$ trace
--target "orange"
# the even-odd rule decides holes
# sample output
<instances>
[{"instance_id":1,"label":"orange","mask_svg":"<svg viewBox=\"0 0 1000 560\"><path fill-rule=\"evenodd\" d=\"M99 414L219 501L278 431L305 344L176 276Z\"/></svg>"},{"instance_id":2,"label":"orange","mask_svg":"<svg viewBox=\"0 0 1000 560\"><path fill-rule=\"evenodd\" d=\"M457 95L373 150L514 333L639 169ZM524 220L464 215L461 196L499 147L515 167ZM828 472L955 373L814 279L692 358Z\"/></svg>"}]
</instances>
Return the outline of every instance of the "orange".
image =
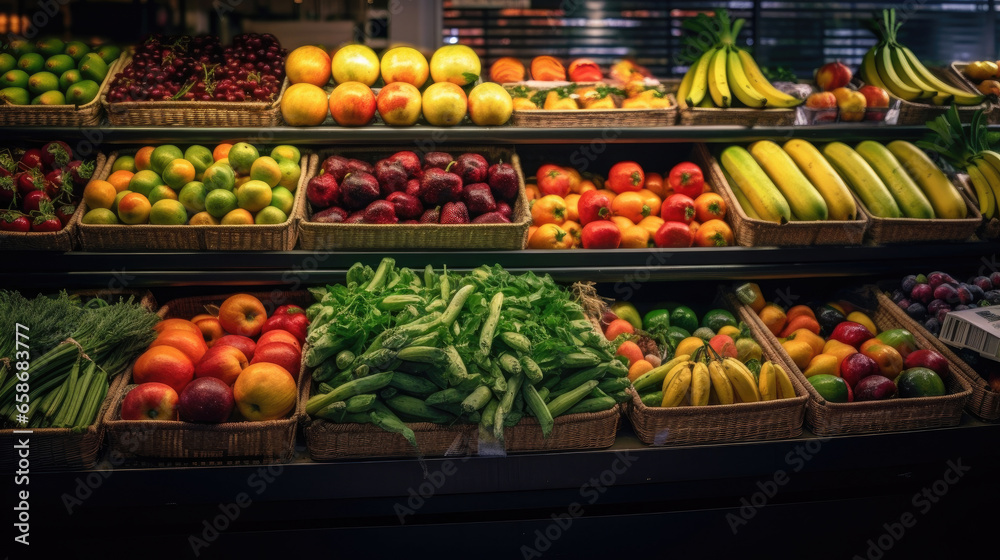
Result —
<instances>
[{"instance_id":1,"label":"orange","mask_svg":"<svg viewBox=\"0 0 1000 560\"><path fill-rule=\"evenodd\" d=\"M195 364L199 361L208 349L208 347L200 331L197 334L184 328L163 330L151 344L150 348L164 345L174 347L182 352Z\"/></svg>"},{"instance_id":2,"label":"orange","mask_svg":"<svg viewBox=\"0 0 1000 560\"><path fill-rule=\"evenodd\" d=\"M83 193L83 199L87 206L92 209L96 208L109 209L114 205L118 191L115 186L106 181L100 180L91 180L86 186Z\"/></svg>"},{"instance_id":3,"label":"orange","mask_svg":"<svg viewBox=\"0 0 1000 560\"><path fill-rule=\"evenodd\" d=\"M567 221L579 222L578 203L581 195L572 192L563 198L567 207L566 216Z\"/></svg>"},{"instance_id":4,"label":"orange","mask_svg":"<svg viewBox=\"0 0 1000 560\"><path fill-rule=\"evenodd\" d=\"M642 359L633 363L630 367L628 373L628 380L633 381L645 373L653 369L654 367L651 363L644 359Z\"/></svg>"},{"instance_id":5,"label":"orange","mask_svg":"<svg viewBox=\"0 0 1000 560\"><path fill-rule=\"evenodd\" d=\"M227 159L230 150L233 144L229 143L221 143L215 147L212 154L214 161L218 162L223 159Z\"/></svg>"},{"instance_id":6,"label":"orange","mask_svg":"<svg viewBox=\"0 0 1000 560\"><path fill-rule=\"evenodd\" d=\"M133 192L122 197L118 202L118 216L120 221L126 224L141 224L147 222L151 208L151 204L147 198L141 194Z\"/></svg>"},{"instance_id":7,"label":"orange","mask_svg":"<svg viewBox=\"0 0 1000 560\"><path fill-rule=\"evenodd\" d=\"M139 149L134 157L135 161L135 168L137 172L144 170L151 169L151 157L155 147L151 146L146 146Z\"/></svg>"},{"instance_id":8,"label":"orange","mask_svg":"<svg viewBox=\"0 0 1000 560\"><path fill-rule=\"evenodd\" d=\"M221 225L250 225L254 224L254 216L247 210L242 208L238 208L231 211L221 218Z\"/></svg>"},{"instance_id":9,"label":"orange","mask_svg":"<svg viewBox=\"0 0 1000 560\"><path fill-rule=\"evenodd\" d=\"M605 335L608 340L613 340L622 334L633 334L635 329L629 322L623 319L615 319L609 323L605 330Z\"/></svg>"},{"instance_id":10,"label":"orange","mask_svg":"<svg viewBox=\"0 0 1000 560\"><path fill-rule=\"evenodd\" d=\"M119 193L128 189L129 184L134 173L130 171L122 169L114 172L107 178L107 182L111 183Z\"/></svg>"},{"instance_id":11,"label":"orange","mask_svg":"<svg viewBox=\"0 0 1000 560\"><path fill-rule=\"evenodd\" d=\"M173 346L162 345L147 349L134 363L132 373L133 381L137 384L149 382L158 382L166 384L179 393L194 377L194 365L188 356Z\"/></svg>"},{"instance_id":12,"label":"orange","mask_svg":"<svg viewBox=\"0 0 1000 560\"><path fill-rule=\"evenodd\" d=\"M734 340L740 338L740 331L739 327L731 325L724 325L719 328L716 334L721 335L725 335L730 336Z\"/></svg>"},{"instance_id":13,"label":"orange","mask_svg":"<svg viewBox=\"0 0 1000 560\"><path fill-rule=\"evenodd\" d=\"M645 205L647 205L650 209L649 215L654 216L659 216L662 202L661 197L652 191L647 189L643 189L637 192L642 198Z\"/></svg>"},{"instance_id":14,"label":"orange","mask_svg":"<svg viewBox=\"0 0 1000 560\"><path fill-rule=\"evenodd\" d=\"M220 225L220 221L207 212L203 211L195 214L189 219L188 223L191 225Z\"/></svg>"},{"instance_id":15,"label":"orange","mask_svg":"<svg viewBox=\"0 0 1000 560\"><path fill-rule=\"evenodd\" d=\"M785 325L786 319L786 315L783 309L775 303L766 303L758 314L758 316L771 333L777 337Z\"/></svg>"},{"instance_id":16,"label":"orange","mask_svg":"<svg viewBox=\"0 0 1000 560\"><path fill-rule=\"evenodd\" d=\"M154 327L154 331L160 333L166 330L187 330L200 336L201 330L191 321L179 318L170 318L159 322Z\"/></svg>"},{"instance_id":17,"label":"orange","mask_svg":"<svg viewBox=\"0 0 1000 560\"><path fill-rule=\"evenodd\" d=\"M623 356L628 359L628 363L630 367L636 362L643 359L644 356L640 347L634 341L625 341L620 344L616 351L616 355Z\"/></svg>"},{"instance_id":18,"label":"orange","mask_svg":"<svg viewBox=\"0 0 1000 560\"><path fill-rule=\"evenodd\" d=\"M280 102L280 109L286 124L293 126L315 126L323 123L329 112L329 98L323 88L307 83L300 83L289 86L285 91Z\"/></svg>"},{"instance_id":19,"label":"orange","mask_svg":"<svg viewBox=\"0 0 1000 560\"><path fill-rule=\"evenodd\" d=\"M621 230L621 239L619 247L624 248L646 248L649 246L650 234L645 228L637 225L632 225Z\"/></svg>"},{"instance_id":20,"label":"orange","mask_svg":"<svg viewBox=\"0 0 1000 560\"><path fill-rule=\"evenodd\" d=\"M164 168L162 174L162 178L167 185L175 190L179 190L186 184L194 180L196 173L194 165L186 159L178 158L169 162Z\"/></svg>"},{"instance_id":21,"label":"orange","mask_svg":"<svg viewBox=\"0 0 1000 560\"><path fill-rule=\"evenodd\" d=\"M813 347L809 343L804 340L794 339L789 339L782 342L781 346L800 370L804 370L808 366L814 355Z\"/></svg>"},{"instance_id":22,"label":"orange","mask_svg":"<svg viewBox=\"0 0 1000 560\"><path fill-rule=\"evenodd\" d=\"M612 201L611 208L613 213L617 216L622 216L628 219L635 225L644 218L652 214L652 210L645 202L643 196L636 191L627 191L620 194Z\"/></svg>"}]
</instances>

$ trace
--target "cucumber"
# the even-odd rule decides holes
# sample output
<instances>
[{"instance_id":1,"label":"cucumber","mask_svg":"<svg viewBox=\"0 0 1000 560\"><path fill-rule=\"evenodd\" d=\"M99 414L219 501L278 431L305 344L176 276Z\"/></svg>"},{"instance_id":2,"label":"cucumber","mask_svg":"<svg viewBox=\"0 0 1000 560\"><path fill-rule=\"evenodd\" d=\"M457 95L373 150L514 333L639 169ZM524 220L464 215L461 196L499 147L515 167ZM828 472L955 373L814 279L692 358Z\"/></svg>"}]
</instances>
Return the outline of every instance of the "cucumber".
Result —
<instances>
[{"instance_id":1,"label":"cucumber","mask_svg":"<svg viewBox=\"0 0 1000 560\"><path fill-rule=\"evenodd\" d=\"M420 399L407 395L400 394L385 400L388 406L396 412L414 418L434 423L443 424L450 423L455 417L441 410L433 408Z\"/></svg>"},{"instance_id":2,"label":"cucumber","mask_svg":"<svg viewBox=\"0 0 1000 560\"><path fill-rule=\"evenodd\" d=\"M564 414L591 413L605 411L615 406L616 400L608 395L603 397L589 398L581 401L567 410Z\"/></svg>"},{"instance_id":3,"label":"cucumber","mask_svg":"<svg viewBox=\"0 0 1000 560\"><path fill-rule=\"evenodd\" d=\"M788 203L791 210L798 219L807 221L824 220L828 219L828 208L825 201L817 189L802 172L792 158L777 144L768 140L761 140L750 145L748 150L761 167L772 180Z\"/></svg>"},{"instance_id":4,"label":"cucumber","mask_svg":"<svg viewBox=\"0 0 1000 560\"><path fill-rule=\"evenodd\" d=\"M857 144L855 149L868 163L886 186L902 212L907 218L932 219L936 216L933 207L925 194L907 172L903 165L887 147L878 142L870 140L866 140Z\"/></svg>"},{"instance_id":5,"label":"cucumber","mask_svg":"<svg viewBox=\"0 0 1000 560\"><path fill-rule=\"evenodd\" d=\"M662 405L663 395L663 390L658 390L642 395L641 396L641 400L644 405L650 407L659 407Z\"/></svg>"},{"instance_id":6,"label":"cucumber","mask_svg":"<svg viewBox=\"0 0 1000 560\"><path fill-rule=\"evenodd\" d=\"M406 393L421 397L426 397L438 391L439 387L434 383L424 378L396 371L394 374L389 386L394 387Z\"/></svg>"},{"instance_id":7,"label":"cucumber","mask_svg":"<svg viewBox=\"0 0 1000 560\"><path fill-rule=\"evenodd\" d=\"M755 213L763 220L778 223L785 223L791 220L791 210L788 202L778 188L764 170L747 150L741 146L733 145L723 150L720 156L720 163L749 202Z\"/></svg>"},{"instance_id":8,"label":"cucumber","mask_svg":"<svg viewBox=\"0 0 1000 560\"><path fill-rule=\"evenodd\" d=\"M876 217L887 218L898 218L903 216L902 212L892 195L881 179L864 158L848 145L841 142L831 142L823 147L822 152L841 176L846 180L854 194L860 198L868 211Z\"/></svg>"}]
</instances>

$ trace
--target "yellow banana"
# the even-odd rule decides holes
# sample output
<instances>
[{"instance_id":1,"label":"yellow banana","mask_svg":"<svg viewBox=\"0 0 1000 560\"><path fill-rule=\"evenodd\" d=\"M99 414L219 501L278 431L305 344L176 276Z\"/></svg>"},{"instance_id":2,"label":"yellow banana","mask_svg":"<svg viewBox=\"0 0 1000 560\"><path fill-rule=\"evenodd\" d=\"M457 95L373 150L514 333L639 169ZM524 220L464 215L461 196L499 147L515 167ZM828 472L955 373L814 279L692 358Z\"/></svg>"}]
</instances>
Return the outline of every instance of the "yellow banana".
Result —
<instances>
[{"instance_id":1,"label":"yellow banana","mask_svg":"<svg viewBox=\"0 0 1000 560\"><path fill-rule=\"evenodd\" d=\"M874 46L867 51L863 57L859 72L860 79L866 84L875 86L887 91L890 91L885 85L878 73L877 67L875 61L875 55L876 49Z\"/></svg>"},{"instance_id":2,"label":"yellow banana","mask_svg":"<svg viewBox=\"0 0 1000 560\"><path fill-rule=\"evenodd\" d=\"M688 397L688 401L691 406L705 406L709 404L709 397L711 386L711 381L708 366L703 362L696 362L692 368L691 379Z\"/></svg>"},{"instance_id":3,"label":"yellow banana","mask_svg":"<svg viewBox=\"0 0 1000 560\"><path fill-rule=\"evenodd\" d=\"M680 406L684 400L692 381L692 367L685 365L671 380L669 384L664 390L664 394L661 407L673 407Z\"/></svg>"},{"instance_id":4,"label":"yellow banana","mask_svg":"<svg viewBox=\"0 0 1000 560\"><path fill-rule=\"evenodd\" d=\"M951 105L954 99L953 95L939 92L938 94L934 96L931 100L932 104L936 106L947 106Z\"/></svg>"},{"instance_id":5,"label":"yellow banana","mask_svg":"<svg viewBox=\"0 0 1000 560\"><path fill-rule=\"evenodd\" d=\"M689 67L678 87L677 97L678 103L682 108L687 108L687 100L689 96L695 73L698 65L694 64Z\"/></svg>"},{"instance_id":6,"label":"yellow banana","mask_svg":"<svg viewBox=\"0 0 1000 560\"><path fill-rule=\"evenodd\" d=\"M775 373L777 389L777 398L780 399L793 398L796 396L794 388L788 373L777 363L772 363Z\"/></svg>"},{"instance_id":7,"label":"yellow banana","mask_svg":"<svg viewBox=\"0 0 1000 560\"><path fill-rule=\"evenodd\" d=\"M895 140L885 145L900 162L911 177L915 180L930 202L937 218L948 219L960 219L968 216L968 208L965 201L958 190L945 174L923 150L911 142L903 140ZM1000 165L1000 154L996 154L998 163Z\"/></svg>"},{"instance_id":8,"label":"yellow banana","mask_svg":"<svg viewBox=\"0 0 1000 560\"><path fill-rule=\"evenodd\" d=\"M734 396L732 384L724 372L722 362L718 360L711 360L708 365L708 369L713 393L718 400L719 404L732 404L734 401Z\"/></svg>"},{"instance_id":9,"label":"yellow banana","mask_svg":"<svg viewBox=\"0 0 1000 560\"><path fill-rule=\"evenodd\" d=\"M992 218L995 214L996 206L996 200L993 191L985 177L976 165L970 164L966 169L977 196L980 210L984 217L988 219Z\"/></svg>"},{"instance_id":10,"label":"yellow banana","mask_svg":"<svg viewBox=\"0 0 1000 560\"><path fill-rule=\"evenodd\" d=\"M791 210L787 200L765 171L744 146L732 145L724 148L719 157L720 165L729 175L752 206L754 210L761 219L781 224L789 221L791 217Z\"/></svg>"},{"instance_id":11,"label":"yellow banana","mask_svg":"<svg viewBox=\"0 0 1000 560\"><path fill-rule=\"evenodd\" d=\"M695 107L699 105L708 93L708 74L711 60L717 49L711 49L704 53L695 64L695 72L690 87L690 91L686 98L686 102L689 107Z\"/></svg>"},{"instance_id":12,"label":"yellow banana","mask_svg":"<svg viewBox=\"0 0 1000 560\"><path fill-rule=\"evenodd\" d=\"M995 204L1000 205L1000 171L983 158L975 159L975 164L984 177L992 192L993 192ZM996 207L993 214L996 215Z\"/></svg>"},{"instance_id":13,"label":"yellow banana","mask_svg":"<svg viewBox=\"0 0 1000 560\"><path fill-rule=\"evenodd\" d=\"M761 219L746 196L735 181L725 169L720 166L724 176L738 203L743 211L749 218L758 220Z\"/></svg>"},{"instance_id":14,"label":"yellow banana","mask_svg":"<svg viewBox=\"0 0 1000 560\"><path fill-rule=\"evenodd\" d=\"M728 82L727 73L727 63L726 48L722 47L717 49L713 57L709 68L708 81L710 95L715 105L720 108L730 108L732 96Z\"/></svg>"},{"instance_id":15,"label":"yellow banana","mask_svg":"<svg viewBox=\"0 0 1000 560\"><path fill-rule=\"evenodd\" d=\"M741 402L756 402L760 401L761 397L757 383L752 373L740 362L734 358L726 358L723 361L723 368L733 387L734 391L734 395L738 396Z\"/></svg>"},{"instance_id":16,"label":"yellow banana","mask_svg":"<svg viewBox=\"0 0 1000 560\"><path fill-rule=\"evenodd\" d=\"M742 68L751 85L762 95L766 98L768 107L789 108L797 106L803 103L804 101L779 90L770 83L760 70L756 62L748 52L742 49L735 49L742 66Z\"/></svg>"},{"instance_id":17,"label":"yellow banana","mask_svg":"<svg viewBox=\"0 0 1000 560\"><path fill-rule=\"evenodd\" d=\"M852 220L856 218L857 212L857 206L848 186L832 166L815 146L806 140L798 139L793 139L786 142L783 146L784 151L788 154L820 194L828 206L828 217L832 220Z\"/></svg>"},{"instance_id":18,"label":"yellow banana","mask_svg":"<svg viewBox=\"0 0 1000 560\"><path fill-rule=\"evenodd\" d=\"M940 93L940 89L928 83L912 68L908 60L902 50L896 46L885 46L893 67L902 82L911 87L922 91Z\"/></svg>"},{"instance_id":19,"label":"yellow banana","mask_svg":"<svg viewBox=\"0 0 1000 560\"><path fill-rule=\"evenodd\" d=\"M685 367L689 367L694 363L687 360L685 360L676 364L671 368L663 379L663 382L661 388L662 392L666 392L667 388L672 381L675 376Z\"/></svg>"},{"instance_id":20,"label":"yellow banana","mask_svg":"<svg viewBox=\"0 0 1000 560\"><path fill-rule=\"evenodd\" d=\"M762 401L776 400L777 396L776 376L773 365L770 361L765 361L760 370L758 378L758 386Z\"/></svg>"},{"instance_id":21,"label":"yellow banana","mask_svg":"<svg viewBox=\"0 0 1000 560\"><path fill-rule=\"evenodd\" d=\"M729 86L733 94L740 102L748 107L755 108L762 108L766 106L767 102L767 98L765 97L752 86L744 70L738 55L735 51L731 49L727 51L727 75Z\"/></svg>"},{"instance_id":22,"label":"yellow banana","mask_svg":"<svg viewBox=\"0 0 1000 560\"><path fill-rule=\"evenodd\" d=\"M897 47L901 54L915 73L919 75L922 79L939 93L953 95L955 104L964 105L976 105L982 103L986 97L981 94L969 92L944 81L939 78L924 65L909 48L901 45Z\"/></svg>"},{"instance_id":23,"label":"yellow banana","mask_svg":"<svg viewBox=\"0 0 1000 560\"><path fill-rule=\"evenodd\" d=\"M934 96L936 92L917 89L906 84L896 71L892 64L891 53L886 45L875 46L874 58L878 74L888 91L900 98L909 101L928 99Z\"/></svg>"}]
</instances>

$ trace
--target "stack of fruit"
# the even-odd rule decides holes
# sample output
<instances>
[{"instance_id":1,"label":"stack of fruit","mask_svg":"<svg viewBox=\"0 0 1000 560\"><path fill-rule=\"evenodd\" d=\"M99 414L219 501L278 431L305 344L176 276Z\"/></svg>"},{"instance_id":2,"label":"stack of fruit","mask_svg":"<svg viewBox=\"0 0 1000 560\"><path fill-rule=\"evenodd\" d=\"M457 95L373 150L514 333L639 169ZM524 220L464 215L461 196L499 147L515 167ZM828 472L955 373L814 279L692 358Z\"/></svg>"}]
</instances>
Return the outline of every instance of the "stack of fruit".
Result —
<instances>
[{"instance_id":1,"label":"stack of fruit","mask_svg":"<svg viewBox=\"0 0 1000 560\"><path fill-rule=\"evenodd\" d=\"M62 230L76 211L80 198L80 191L90 180L95 170L95 161L74 160L72 150L65 142L57 141L44 144L41 149L33 148L19 153L8 150L0 151L0 231L15 232L50 232Z\"/></svg>"},{"instance_id":2,"label":"stack of fruit","mask_svg":"<svg viewBox=\"0 0 1000 560\"><path fill-rule=\"evenodd\" d=\"M804 106L807 112L809 124L834 121L854 122L864 120L880 122L885 120L888 110L890 99L885 89L871 84L865 85L856 90L849 87L852 76L851 70L838 60L824 65L817 69L815 81L821 91L808 95Z\"/></svg>"},{"instance_id":3,"label":"stack of fruit","mask_svg":"<svg viewBox=\"0 0 1000 560\"><path fill-rule=\"evenodd\" d=\"M278 419L287 415L295 406L302 350L309 322L303 309L294 305L281 305L269 317L262 302L251 294L237 294L227 298L222 304L190 319L174 318L165 319L156 325L157 337L133 364L132 378L135 385L122 400L120 416L124 420L177 420L202 423L219 423L234 420L262 421Z\"/></svg>"},{"instance_id":4,"label":"stack of fruit","mask_svg":"<svg viewBox=\"0 0 1000 560\"><path fill-rule=\"evenodd\" d=\"M51 37L32 42L23 39L11 41L0 52L0 101L15 105L85 105L96 98L112 64L119 58L122 49L113 45L89 45L80 41L64 42L57 38Z\"/></svg>"},{"instance_id":5,"label":"stack of fruit","mask_svg":"<svg viewBox=\"0 0 1000 560\"><path fill-rule=\"evenodd\" d=\"M709 190L700 167L690 161L676 164L665 176L655 172L646 172L636 161L621 161L612 166L606 178L588 173L586 177L574 168L549 163L541 165L535 174L534 183L527 187L533 223L529 230L528 247L534 249L567 249L577 247L589 249L666 247L705 247L733 245L733 233L726 221L726 203L719 195Z\"/></svg>"},{"instance_id":6,"label":"stack of fruit","mask_svg":"<svg viewBox=\"0 0 1000 560\"><path fill-rule=\"evenodd\" d=\"M422 158L412 151L399 151L372 164L355 158L331 155L322 162L321 172L308 181L306 195L312 210L309 220L322 223L411 224L495 224L512 222L520 185L519 174L511 163L500 161L490 164L482 154L465 152L456 157L446 152L426 152Z\"/></svg>"},{"instance_id":7,"label":"stack of fruit","mask_svg":"<svg viewBox=\"0 0 1000 560\"><path fill-rule=\"evenodd\" d=\"M902 328L880 331L868 314L847 300L832 301L814 306L799 304L787 308L765 300L756 284L746 283L735 288L738 298L753 310L765 328L778 339L781 347L808 381L825 400L839 403L913 397L939 396L947 394L944 382L950 374L948 361L941 353L928 349L919 349L912 333Z\"/></svg>"},{"instance_id":8,"label":"stack of fruit","mask_svg":"<svg viewBox=\"0 0 1000 560\"><path fill-rule=\"evenodd\" d=\"M852 193L862 201L871 215L881 218L959 219L967 217L968 207L960 192L930 158L914 144L903 140L892 141L886 145L870 140L862 141L853 148L841 142L831 142L819 150L805 140L793 139L780 146L770 141L759 141L746 148L732 145L721 152L720 163L735 196L749 217L783 224L791 220L853 220L858 211Z\"/></svg>"},{"instance_id":9,"label":"stack of fruit","mask_svg":"<svg viewBox=\"0 0 1000 560\"><path fill-rule=\"evenodd\" d=\"M733 314L724 309L709 309L700 320L689 306L674 303L656 306L641 317L634 305L626 302L616 302L602 314L600 321L606 337L617 345L616 353L629 361L629 378L644 405L656 407L697 406L765 401L795 397L795 392L790 379L781 366L763 358L761 347L753 338L745 325L738 324Z\"/></svg>"},{"instance_id":10,"label":"stack of fruit","mask_svg":"<svg viewBox=\"0 0 1000 560\"><path fill-rule=\"evenodd\" d=\"M791 108L801 104L802 100L775 88L763 74L750 53L736 45L736 38L744 23L743 18L731 23L727 10L717 10L711 19L703 13L694 18L685 20L683 27L696 33L697 37L686 37L685 42L701 54L685 74L678 88L677 97L682 108L713 107L717 108L742 107L759 109L766 108Z\"/></svg>"},{"instance_id":11,"label":"stack of fruit","mask_svg":"<svg viewBox=\"0 0 1000 560\"><path fill-rule=\"evenodd\" d=\"M331 57L321 48L314 46L299 47L289 54L285 67L291 85L282 97L281 112L286 123L293 126L316 126L322 124L329 114L339 126L362 126L372 123L377 113L386 125L413 126L421 116L432 126L452 126L461 123L467 115L476 125L503 125L509 120L513 108L510 95L496 83L479 83L481 64L479 57L470 47L463 45L448 45L438 48L429 60L419 51L410 47L393 47L380 57L369 46L352 44L340 48ZM372 89L379 81L383 84L376 95ZM335 86L329 94L325 90L332 80Z\"/></svg>"},{"instance_id":12,"label":"stack of fruit","mask_svg":"<svg viewBox=\"0 0 1000 560\"><path fill-rule=\"evenodd\" d=\"M149 36L136 49L129 64L113 78L106 100L111 103L134 101L187 101L270 102L277 98L283 84L285 51L273 35L244 34L234 37L232 45L223 45L217 36Z\"/></svg>"},{"instance_id":13,"label":"stack of fruit","mask_svg":"<svg viewBox=\"0 0 1000 560\"><path fill-rule=\"evenodd\" d=\"M963 75L975 84L978 91L983 94L995 99L1000 95L1000 66L997 61L985 60L971 62L964 66L961 71Z\"/></svg>"},{"instance_id":14,"label":"stack of fruit","mask_svg":"<svg viewBox=\"0 0 1000 560\"><path fill-rule=\"evenodd\" d=\"M937 336L948 312L995 305L1000 305L1000 273L994 272L988 276L980 275L971 277L965 282L959 282L950 274L940 271L934 271L928 274L908 275L903 278L899 289L892 290L890 298L913 319L919 323L932 334Z\"/></svg>"},{"instance_id":15,"label":"stack of fruit","mask_svg":"<svg viewBox=\"0 0 1000 560\"><path fill-rule=\"evenodd\" d=\"M192 145L183 151L176 145L144 146L133 156L120 156L115 159L111 172L104 180L92 180L84 187L83 198L88 210L81 220L83 224L226 225L263 224L280 224L287 221L293 209L295 192L301 173L299 149L289 145L276 146L268 156L261 156L255 146L245 142L223 143L211 150L201 145Z\"/></svg>"},{"instance_id":16,"label":"stack of fruit","mask_svg":"<svg viewBox=\"0 0 1000 560\"><path fill-rule=\"evenodd\" d=\"M897 34L902 25L902 21L897 23L895 9L883 10L883 19L875 22L880 41L864 54L859 74L860 79L867 84L877 86L886 90L894 96L909 102L946 106L950 104L961 105L978 105L984 101L985 96L978 92L967 91L960 87L945 82L924 65L911 50L897 41Z\"/></svg>"}]
</instances>

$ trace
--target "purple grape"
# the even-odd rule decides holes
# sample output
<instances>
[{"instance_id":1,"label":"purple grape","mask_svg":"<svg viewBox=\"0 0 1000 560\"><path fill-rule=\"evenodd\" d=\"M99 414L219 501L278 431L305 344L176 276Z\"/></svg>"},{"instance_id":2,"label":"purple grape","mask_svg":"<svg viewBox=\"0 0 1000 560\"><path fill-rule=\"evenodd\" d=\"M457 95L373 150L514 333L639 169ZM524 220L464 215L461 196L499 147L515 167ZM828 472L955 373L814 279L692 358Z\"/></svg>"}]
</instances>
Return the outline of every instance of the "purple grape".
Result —
<instances>
[{"instance_id":1,"label":"purple grape","mask_svg":"<svg viewBox=\"0 0 1000 560\"><path fill-rule=\"evenodd\" d=\"M934 291L929 284L917 284L912 289L910 293L911 299L921 302L925 304L931 301L935 297Z\"/></svg>"},{"instance_id":2,"label":"purple grape","mask_svg":"<svg viewBox=\"0 0 1000 560\"><path fill-rule=\"evenodd\" d=\"M949 284L939 284L934 290L933 294L935 299L942 299L949 303L954 304L960 301L957 289L953 286Z\"/></svg>"},{"instance_id":3,"label":"purple grape","mask_svg":"<svg viewBox=\"0 0 1000 560\"><path fill-rule=\"evenodd\" d=\"M919 321L925 318L927 312L926 308L923 304L919 303L912 303L906 310L907 314L912 318Z\"/></svg>"},{"instance_id":4,"label":"purple grape","mask_svg":"<svg viewBox=\"0 0 1000 560\"><path fill-rule=\"evenodd\" d=\"M901 286L902 290L908 293L912 291L914 286L916 286L918 283L915 275L906 275L902 280Z\"/></svg>"}]
</instances>

